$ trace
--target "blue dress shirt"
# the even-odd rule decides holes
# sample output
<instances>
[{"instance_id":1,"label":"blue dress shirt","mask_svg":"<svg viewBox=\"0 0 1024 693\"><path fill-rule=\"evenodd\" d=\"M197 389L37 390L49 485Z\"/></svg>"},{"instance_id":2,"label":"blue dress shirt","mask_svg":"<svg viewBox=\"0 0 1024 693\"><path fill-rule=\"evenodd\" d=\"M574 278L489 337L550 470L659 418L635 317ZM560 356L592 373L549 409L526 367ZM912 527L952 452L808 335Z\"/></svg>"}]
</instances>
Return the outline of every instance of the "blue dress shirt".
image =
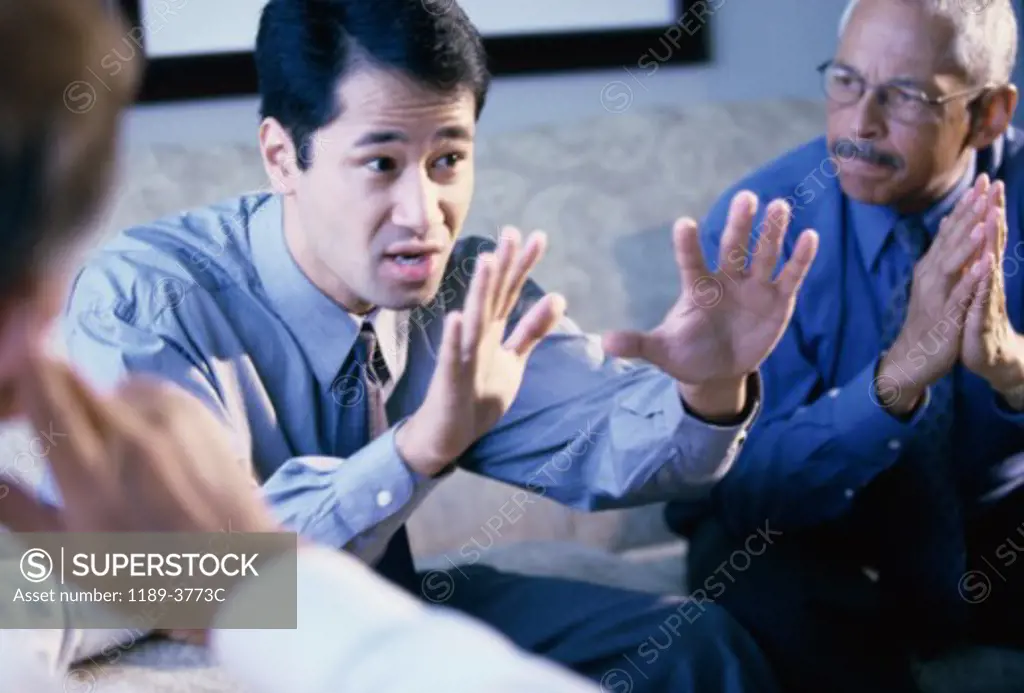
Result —
<instances>
[{"instance_id":1,"label":"blue dress shirt","mask_svg":"<svg viewBox=\"0 0 1024 693\"><path fill-rule=\"evenodd\" d=\"M903 256L891 233L899 215L890 208L858 203L843 194L823 137L807 143L759 169L727 190L712 208L701 226L703 247L710 263L715 264L731 198L740 189L751 189L761 200L755 228L762 226L764 209L772 198L785 198L794 208L781 262L789 258L799 232L810 227L820 234L819 252L799 295L792 323L763 367L763 410L730 474L713 491L713 505L719 517L737 533L766 523L781 531L811 527L844 516L860 490L898 459L901 451L918 433L916 427L929 403L928 395L908 422L892 416L877 404L873 381L882 350L881 322ZM958 364L955 370L955 422L953 454L961 492L969 505L990 489L1005 483L999 464L1024 448L1024 413L1011 412L987 383ZM1006 182L1008 203L1008 243L1004 266L1009 317L1015 329L1021 331L1024 282L1020 208L1024 168L1020 135L1012 130L991 148L978 152L966 176L945 198L921 216L932 233L981 171Z\"/></svg>"},{"instance_id":2,"label":"blue dress shirt","mask_svg":"<svg viewBox=\"0 0 1024 693\"><path fill-rule=\"evenodd\" d=\"M468 237L457 242L438 295L428 305L406 312L379 310L371 315L392 380L385 400L391 429L345 459L334 456L345 397L334 382L358 334L359 322L311 284L293 260L284 239L280 197L254 193L124 231L98 250L76 277L62 324L70 359L96 388L110 389L128 373L150 374L179 383L217 413L234 435L240 464L251 464L281 522L317 542L350 549L371 563L433 486L444 481L414 474L397 453L393 433L421 404L434 369L445 313L462 307L476 255L494 244L483 238ZM674 380L652 367L610 358L567 318L531 355L518 397L504 417L457 462L465 469L539 493L577 509L596 510L671 499L704 497L730 466L757 411L759 382L755 377L749 416L736 426L713 426L687 413ZM543 292L531 281L512 318L508 329Z\"/></svg>"}]
</instances>

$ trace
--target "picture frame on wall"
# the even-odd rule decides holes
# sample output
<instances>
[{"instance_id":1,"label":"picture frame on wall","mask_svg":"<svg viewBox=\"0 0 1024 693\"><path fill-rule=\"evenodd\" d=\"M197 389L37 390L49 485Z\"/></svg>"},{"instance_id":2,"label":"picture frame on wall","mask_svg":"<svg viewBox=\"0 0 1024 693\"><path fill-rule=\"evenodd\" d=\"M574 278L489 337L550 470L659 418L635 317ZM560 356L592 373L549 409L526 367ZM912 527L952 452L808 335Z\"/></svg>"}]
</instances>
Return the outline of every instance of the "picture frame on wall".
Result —
<instances>
[{"instance_id":1,"label":"picture frame on wall","mask_svg":"<svg viewBox=\"0 0 1024 693\"><path fill-rule=\"evenodd\" d=\"M493 76L616 68L647 70L658 64L698 64L710 61L709 25L715 11L726 0L519 0L510 3L491 0L458 0L482 34ZM146 56L147 65L139 101L158 102L256 94L257 80L252 51L261 11L267 0L116 0L131 26L126 42ZM453 0L422 0L431 12L445 12Z\"/></svg>"}]
</instances>

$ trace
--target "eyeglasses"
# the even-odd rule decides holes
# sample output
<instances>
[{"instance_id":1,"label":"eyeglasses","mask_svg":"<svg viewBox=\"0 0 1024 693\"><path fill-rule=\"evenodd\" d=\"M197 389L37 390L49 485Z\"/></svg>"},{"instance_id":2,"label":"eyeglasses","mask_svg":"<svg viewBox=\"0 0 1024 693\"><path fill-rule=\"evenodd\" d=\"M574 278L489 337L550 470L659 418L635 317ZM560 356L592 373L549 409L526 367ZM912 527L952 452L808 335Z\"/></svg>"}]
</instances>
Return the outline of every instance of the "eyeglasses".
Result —
<instances>
[{"instance_id":1,"label":"eyeglasses","mask_svg":"<svg viewBox=\"0 0 1024 693\"><path fill-rule=\"evenodd\" d=\"M910 85L891 83L870 85L865 78L851 68L828 61L816 68L822 76L824 92L829 99L840 105L851 105L859 102L869 87L874 91L879 104L884 108L889 118L907 124L915 125L935 120L938 116L937 109L947 103L964 96L977 97L989 89L991 85L973 88L938 97L932 97L923 91Z\"/></svg>"}]
</instances>

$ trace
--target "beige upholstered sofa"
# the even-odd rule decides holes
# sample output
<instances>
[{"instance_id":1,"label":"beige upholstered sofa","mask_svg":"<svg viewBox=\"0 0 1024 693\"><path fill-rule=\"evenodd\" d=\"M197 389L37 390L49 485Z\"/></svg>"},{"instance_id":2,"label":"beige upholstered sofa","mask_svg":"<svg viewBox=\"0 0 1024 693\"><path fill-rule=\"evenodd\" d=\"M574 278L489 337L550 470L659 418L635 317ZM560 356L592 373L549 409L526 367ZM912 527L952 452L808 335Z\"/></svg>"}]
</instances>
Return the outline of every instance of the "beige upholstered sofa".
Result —
<instances>
[{"instance_id":1,"label":"beige upholstered sofa","mask_svg":"<svg viewBox=\"0 0 1024 693\"><path fill-rule=\"evenodd\" d=\"M567 296L570 314L586 329L596 331L614 327L651 327L679 294L678 278L670 250L669 225L678 214L702 215L723 189L751 168L822 131L823 107L811 102L781 101L605 114L586 121L482 138L477 149L477 192L466 232L494 235L503 223L547 230L551 249L535 275L545 287ZM587 515L574 513L540 497L520 511L512 504L513 488L459 472L442 485L413 517L413 540L421 565L444 569L454 563L477 560L524 572L565 575L658 592L684 591L683 556L686 545L664 530L659 507ZM155 146L126 157L119 188L102 223L106 232L267 185L255 145L207 147ZM109 693L233 692L239 690L196 648L163 642L153 642L114 652L117 660L96 662L74 671L69 681L75 690ZM921 673L930 692L1024 690L1023 659L988 649L930 666ZM13 431L0 438L0 469L27 447L25 439Z\"/></svg>"}]
</instances>

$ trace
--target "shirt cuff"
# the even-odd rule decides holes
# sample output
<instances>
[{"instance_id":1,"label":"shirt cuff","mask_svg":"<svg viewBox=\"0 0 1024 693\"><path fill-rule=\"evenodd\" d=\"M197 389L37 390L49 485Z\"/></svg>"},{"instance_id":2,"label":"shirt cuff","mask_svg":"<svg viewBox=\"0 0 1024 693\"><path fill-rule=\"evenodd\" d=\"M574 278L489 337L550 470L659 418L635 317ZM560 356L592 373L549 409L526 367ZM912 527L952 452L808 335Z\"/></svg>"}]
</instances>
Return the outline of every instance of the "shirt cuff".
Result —
<instances>
[{"instance_id":1,"label":"shirt cuff","mask_svg":"<svg viewBox=\"0 0 1024 693\"><path fill-rule=\"evenodd\" d=\"M847 478L847 495L855 493L865 486L879 474L897 461L903 449L918 433L916 426L923 419L931 404L930 388L926 389L916 410L910 418L900 419L886 410L877 390L885 383L878 383L876 375L878 363L878 358L844 386L830 390L823 396L834 400L834 425L845 450L855 451L857 462L848 466L851 477Z\"/></svg>"},{"instance_id":2,"label":"shirt cuff","mask_svg":"<svg viewBox=\"0 0 1024 693\"><path fill-rule=\"evenodd\" d=\"M747 402L744 408L743 419L734 424L725 425L707 422L687 411L676 387L672 388L672 402L665 405L678 417L679 422L672 436L675 445L672 467L676 470L675 478L685 489L684 496L705 497L717 482L727 474L738 455L750 428L757 417L761 407L762 382L760 372L749 375L747 387Z\"/></svg>"},{"instance_id":3,"label":"shirt cuff","mask_svg":"<svg viewBox=\"0 0 1024 693\"><path fill-rule=\"evenodd\" d=\"M320 456L303 456L292 458L274 474L267 486L274 489L269 500L278 512L278 519L289 529L314 542L340 548L356 537L393 516L409 503L418 486L430 480L410 470L402 458L395 443L396 425L348 458ZM302 494L319 488L325 486L321 502L305 499ZM303 507L313 507L312 512L304 518Z\"/></svg>"}]
</instances>

